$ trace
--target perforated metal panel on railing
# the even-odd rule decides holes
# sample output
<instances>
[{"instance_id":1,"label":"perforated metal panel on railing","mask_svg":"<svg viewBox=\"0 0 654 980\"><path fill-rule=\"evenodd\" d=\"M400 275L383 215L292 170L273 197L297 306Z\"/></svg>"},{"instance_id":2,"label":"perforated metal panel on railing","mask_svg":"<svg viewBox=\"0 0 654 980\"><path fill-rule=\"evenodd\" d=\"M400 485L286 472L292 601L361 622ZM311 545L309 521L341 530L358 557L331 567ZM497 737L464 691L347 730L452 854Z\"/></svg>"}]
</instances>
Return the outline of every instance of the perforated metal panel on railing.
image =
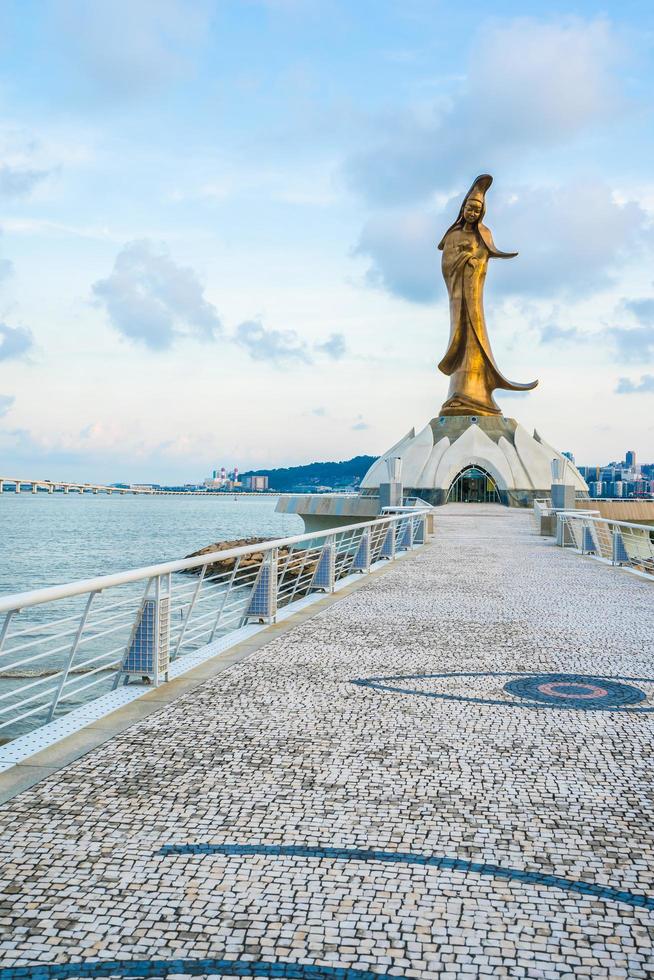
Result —
<instances>
[{"instance_id":1,"label":"perforated metal panel on railing","mask_svg":"<svg viewBox=\"0 0 654 980\"><path fill-rule=\"evenodd\" d=\"M386 533L380 554L380 558L393 559L395 555L395 547L396 529L395 525L390 524Z\"/></svg>"},{"instance_id":2,"label":"perforated metal panel on railing","mask_svg":"<svg viewBox=\"0 0 654 980\"><path fill-rule=\"evenodd\" d=\"M412 544L412 519L410 518L402 521L399 526L396 547L400 550L407 550L411 548Z\"/></svg>"},{"instance_id":3,"label":"perforated metal panel on railing","mask_svg":"<svg viewBox=\"0 0 654 980\"><path fill-rule=\"evenodd\" d=\"M612 536L612 559L615 564L621 564L629 561L629 556L625 547L622 535L619 531L615 530Z\"/></svg>"},{"instance_id":4,"label":"perforated metal panel on railing","mask_svg":"<svg viewBox=\"0 0 654 980\"><path fill-rule=\"evenodd\" d=\"M335 573L335 547L331 542L323 548L310 586L314 589L322 589L326 591L332 591L334 587Z\"/></svg>"},{"instance_id":5,"label":"perforated metal panel on railing","mask_svg":"<svg viewBox=\"0 0 654 980\"><path fill-rule=\"evenodd\" d=\"M144 600L139 621L135 629L121 668L121 673L129 675L149 676L155 678L167 673L169 662L169 635L170 629L169 602L168 595L158 599L148 598Z\"/></svg>"},{"instance_id":6,"label":"perforated metal panel on railing","mask_svg":"<svg viewBox=\"0 0 654 980\"><path fill-rule=\"evenodd\" d=\"M556 531L556 542L557 546L561 547L565 547L565 523L564 518L560 515L557 516Z\"/></svg>"},{"instance_id":7,"label":"perforated metal panel on railing","mask_svg":"<svg viewBox=\"0 0 654 980\"><path fill-rule=\"evenodd\" d=\"M365 530L362 534L352 565L352 570L364 572L369 570L371 558L370 551L370 530Z\"/></svg>"},{"instance_id":8,"label":"perforated metal panel on railing","mask_svg":"<svg viewBox=\"0 0 654 980\"><path fill-rule=\"evenodd\" d=\"M426 517L422 516L414 519L415 522L413 540L414 545L423 545L426 540Z\"/></svg>"},{"instance_id":9,"label":"perforated metal panel on railing","mask_svg":"<svg viewBox=\"0 0 654 980\"><path fill-rule=\"evenodd\" d=\"M597 553L597 548L592 530L589 526L583 526L582 543L582 551L586 553Z\"/></svg>"},{"instance_id":10,"label":"perforated metal panel on railing","mask_svg":"<svg viewBox=\"0 0 654 980\"><path fill-rule=\"evenodd\" d=\"M253 618L270 620L276 616L277 608L277 560L271 554L261 565L246 615L246 619Z\"/></svg>"}]
</instances>

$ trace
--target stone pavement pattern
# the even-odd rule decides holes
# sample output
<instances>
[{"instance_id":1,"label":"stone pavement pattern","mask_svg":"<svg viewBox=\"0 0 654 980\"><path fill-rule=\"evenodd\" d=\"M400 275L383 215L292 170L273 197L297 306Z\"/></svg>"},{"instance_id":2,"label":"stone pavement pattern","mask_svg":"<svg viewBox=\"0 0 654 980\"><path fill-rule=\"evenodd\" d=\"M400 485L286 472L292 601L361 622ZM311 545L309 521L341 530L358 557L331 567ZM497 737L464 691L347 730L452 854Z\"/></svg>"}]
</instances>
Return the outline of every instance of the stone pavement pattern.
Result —
<instances>
[{"instance_id":1,"label":"stone pavement pattern","mask_svg":"<svg viewBox=\"0 0 654 980\"><path fill-rule=\"evenodd\" d=\"M437 512L435 542L219 676L23 794L0 810L3 857L0 954L3 967L85 961L66 976L127 975L127 970L96 965L120 959L147 963L148 976L170 973L158 961L216 960L205 968L176 962L173 973L219 976L364 977L374 974L415 977L647 977L654 974L654 851L652 746L654 695L654 585L558 548L534 535L528 514L491 506L452 505ZM503 688L526 672L629 679L648 699L617 710L583 710L573 698L539 706Z\"/></svg>"}]
</instances>

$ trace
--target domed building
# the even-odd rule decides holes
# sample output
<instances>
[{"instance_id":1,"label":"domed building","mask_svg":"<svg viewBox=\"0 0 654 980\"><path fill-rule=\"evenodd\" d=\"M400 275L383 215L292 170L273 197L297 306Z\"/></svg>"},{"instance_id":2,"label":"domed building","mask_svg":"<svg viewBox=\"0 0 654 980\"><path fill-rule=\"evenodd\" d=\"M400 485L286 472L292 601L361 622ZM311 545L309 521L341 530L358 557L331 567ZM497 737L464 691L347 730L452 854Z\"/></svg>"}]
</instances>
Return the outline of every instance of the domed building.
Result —
<instances>
[{"instance_id":1,"label":"domed building","mask_svg":"<svg viewBox=\"0 0 654 980\"><path fill-rule=\"evenodd\" d=\"M587 495L587 485L572 462L551 446L535 430L533 436L514 419L497 416L441 416L433 419L418 433L413 429L374 463L362 481L361 488L365 494L378 494L380 484L388 483L389 462L401 459L401 477L405 496L416 496L434 505L450 502L495 502L510 506L529 507L536 498L549 496L552 479L552 460L558 460L565 483L573 485L578 495Z\"/></svg>"}]
</instances>

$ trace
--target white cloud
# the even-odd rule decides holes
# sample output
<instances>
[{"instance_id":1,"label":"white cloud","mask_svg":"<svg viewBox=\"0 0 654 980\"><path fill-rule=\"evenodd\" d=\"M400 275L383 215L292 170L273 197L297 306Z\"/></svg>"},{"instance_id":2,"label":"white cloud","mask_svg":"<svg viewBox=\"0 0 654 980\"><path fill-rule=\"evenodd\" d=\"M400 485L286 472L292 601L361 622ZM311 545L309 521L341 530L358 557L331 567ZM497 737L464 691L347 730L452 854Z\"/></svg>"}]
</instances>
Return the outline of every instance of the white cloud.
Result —
<instances>
[{"instance_id":1,"label":"white cloud","mask_svg":"<svg viewBox=\"0 0 654 980\"><path fill-rule=\"evenodd\" d=\"M108 278L94 283L92 289L98 304L104 307L113 327L128 339L141 343L154 350L170 348L177 337L187 336L203 341L212 341L222 333L222 325L215 308L204 296L204 289L193 269L177 265L163 244L157 245L147 239L126 244L116 258L113 271Z\"/></svg>"},{"instance_id":2,"label":"white cloud","mask_svg":"<svg viewBox=\"0 0 654 980\"><path fill-rule=\"evenodd\" d=\"M645 393L654 394L654 375L643 375L639 382L634 382L630 379L625 377L620 378L615 390L619 394Z\"/></svg>"},{"instance_id":3,"label":"white cloud","mask_svg":"<svg viewBox=\"0 0 654 980\"><path fill-rule=\"evenodd\" d=\"M295 361L310 363L311 359L306 344L293 329L284 331L266 328L258 321L245 321L237 327L234 339L236 343L246 349L252 360L269 362L277 366Z\"/></svg>"},{"instance_id":4,"label":"white cloud","mask_svg":"<svg viewBox=\"0 0 654 980\"><path fill-rule=\"evenodd\" d=\"M377 144L350 158L345 171L352 186L374 203L389 206L427 199L434 193L458 185L463 174L477 174L481 164L488 171L515 157L516 152L530 151L566 143L594 125L611 119L623 105L616 68L623 54L614 27L605 19L587 21L572 17L561 23L522 18L480 30L470 51L466 78L448 104L441 97L430 106L398 111L380 120Z\"/></svg>"},{"instance_id":5,"label":"white cloud","mask_svg":"<svg viewBox=\"0 0 654 980\"><path fill-rule=\"evenodd\" d=\"M76 85L76 91L87 93L89 82L95 95L105 98L127 100L157 89L163 84L191 70L196 50L208 34L212 6L204 0L194 0L190 3L182 0L120 0L59 0L55 8L54 21L56 32L60 39L67 65L83 72L88 86Z\"/></svg>"},{"instance_id":6,"label":"white cloud","mask_svg":"<svg viewBox=\"0 0 654 980\"><path fill-rule=\"evenodd\" d=\"M612 328L607 331L607 335L614 342L619 360L633 363L654 362L654 323L652 325L626 329L622 328Z\"/></svg>"},{"instance_id":7,"label":"white cloud","mask_svg":"<svg viewBox=\"0 0 654 980\"><path fill-rule=\"evenodd\" d=\"M300 363L312 363L314 359L309 344L294 330L281 330L265 328L259 320L249 320L238 325L233 338L236 344L244 348L253 360L267 362L277 367L287 366L293 362ZM332 333L326 341L318 342L313 345L313 352L327 357L332 360L341 360L345 355L347 350L344 336L340 333ZM314 414L324 414L324 409L315 409Z\"/></svg>"},{"instance_id":8,"label":"white cloud","mask_svg":"<svg viewBox=\"0 0 654 980\"><path fill-rule=\"evenodd\" d=\"M35 187L49 175L48 171L4 164L0 168L0 198L13 199L29 196Z\"/></svg>"},{"instance_id":9,"label":"white cloud","mask_svg":"<svg viewBox=\"0 0 654 980\"><path fill-rule=\"evenodd\" d=\"M14 396L0 394L0 418L4 417L9 411L13 404L15 400Z\"/></svg>"},{"instance_id":10,"label":"white cloud","mask_svg":"<svg viewBox=\"0 0 654 980\"><path fill-rule=\"evenodd\" d=\"M368 258L372 261L365 275L366 283L415 302L430 302L444 290L439 270L440 253L436 250L439 222L435 215L414 210L388 212L372 216L363 227L354 255Z\"/></svg>"},{"instance_id":11,"label":"white cloud","mask_svg":"<svg viewBox=\"0 0 654 980\"><path fill-rule=\"evenodd\" d=\"M605 330L605 336L614 346L618 359L624 362L641 364L654 363L654 297L643 297L629 300L625 299L618 307L616 314L622 317L626 314L636 321L637 326L615 326ZM620 394L642 389L627 387L618 389ZM629 379L620 379L620 384L630 385Z\"/></svg>"},{"instance_id":12,"label":"white cloud","mask_svg":"<svg viewBox=\"0 0 654 980\"><path fill-rule=\"evenodd\" d=\"M573 343L581 339L580 333L574 328L567 328L561 327L554 323L548 323L541 329L541 342L545 344L554 344L558 345L563 342L568 342Z\"/></svg>"},{"instance_id":13,"label":"white cloud","mask_svg":"<svg viewBox=\"0 0 654 980\"><path fill-rule=\"evenodd\" d=\"M323 354L333 360L340 360L345 356L346 350L346 344L345 339L342 333L333 332L326 341L315 344L315 349L318 353Z\"/></svg>"},{"instance_id":14,"label":"white cloud","mask_svg":"<svg viewBox=\"0 0 654 980\"><path fill-rule=\"evenodd\" d=\"M4 323L0 322L0 361L4 361L21 358L32 348L34 343L32 334L29 329L20 327L13 328Z\"/></svg>"}]
</instances>

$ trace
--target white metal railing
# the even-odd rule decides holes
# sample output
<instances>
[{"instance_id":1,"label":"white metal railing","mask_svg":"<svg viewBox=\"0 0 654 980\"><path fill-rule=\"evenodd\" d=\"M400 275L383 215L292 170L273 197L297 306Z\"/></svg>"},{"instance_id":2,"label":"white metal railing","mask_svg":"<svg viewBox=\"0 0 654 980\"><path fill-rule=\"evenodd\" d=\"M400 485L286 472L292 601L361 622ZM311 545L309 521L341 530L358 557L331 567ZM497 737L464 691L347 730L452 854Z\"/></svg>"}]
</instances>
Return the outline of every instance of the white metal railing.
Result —
<instances>
[{"instance_id":1,"label":"white metal railing","mask_svg":"<svg viewBox=\"0 0 654 980\"><path fill-rule=\"evenodd\" d=\"M570 547L582 554L587 554L610 562L614 565L624 565L646 574L654 576L654 526L623 521L600 517L593 513L578 510L558 512L557 517L557 544L562 547Z\"/></svg>"},{"instance_id":2,"label":"white metal railing","mask_svg":"<svg viewBox=\"0 0 654 980\"><path fill-rule=\"evenodd\" d=\"M533 504L532 515L538 529L540 526L541 518L549 516L553 513L551 498L540 498L534 500Z\"/></svg>"},{"instance_id":3,"label":"white metal railing","mask_svg":"<svg viewBox=\"0 0 654 980\"><path fill-rule=\"evenodd\" d=\"M22 735L112 689L131 672L157 683L166 676L168 663L244 627L249 622L273 622L278 609L319 590L332 591L337 581L356 571L366 573L380 559L393 559L397 553L427 542L427 509L414 509L353 525L245 546L39 590L0 597L0 741ZM139 659L150 641L157 647L151 664L142 664ZM145 615L154 609L152 623Z\"/></svg>"}]
</instances>

